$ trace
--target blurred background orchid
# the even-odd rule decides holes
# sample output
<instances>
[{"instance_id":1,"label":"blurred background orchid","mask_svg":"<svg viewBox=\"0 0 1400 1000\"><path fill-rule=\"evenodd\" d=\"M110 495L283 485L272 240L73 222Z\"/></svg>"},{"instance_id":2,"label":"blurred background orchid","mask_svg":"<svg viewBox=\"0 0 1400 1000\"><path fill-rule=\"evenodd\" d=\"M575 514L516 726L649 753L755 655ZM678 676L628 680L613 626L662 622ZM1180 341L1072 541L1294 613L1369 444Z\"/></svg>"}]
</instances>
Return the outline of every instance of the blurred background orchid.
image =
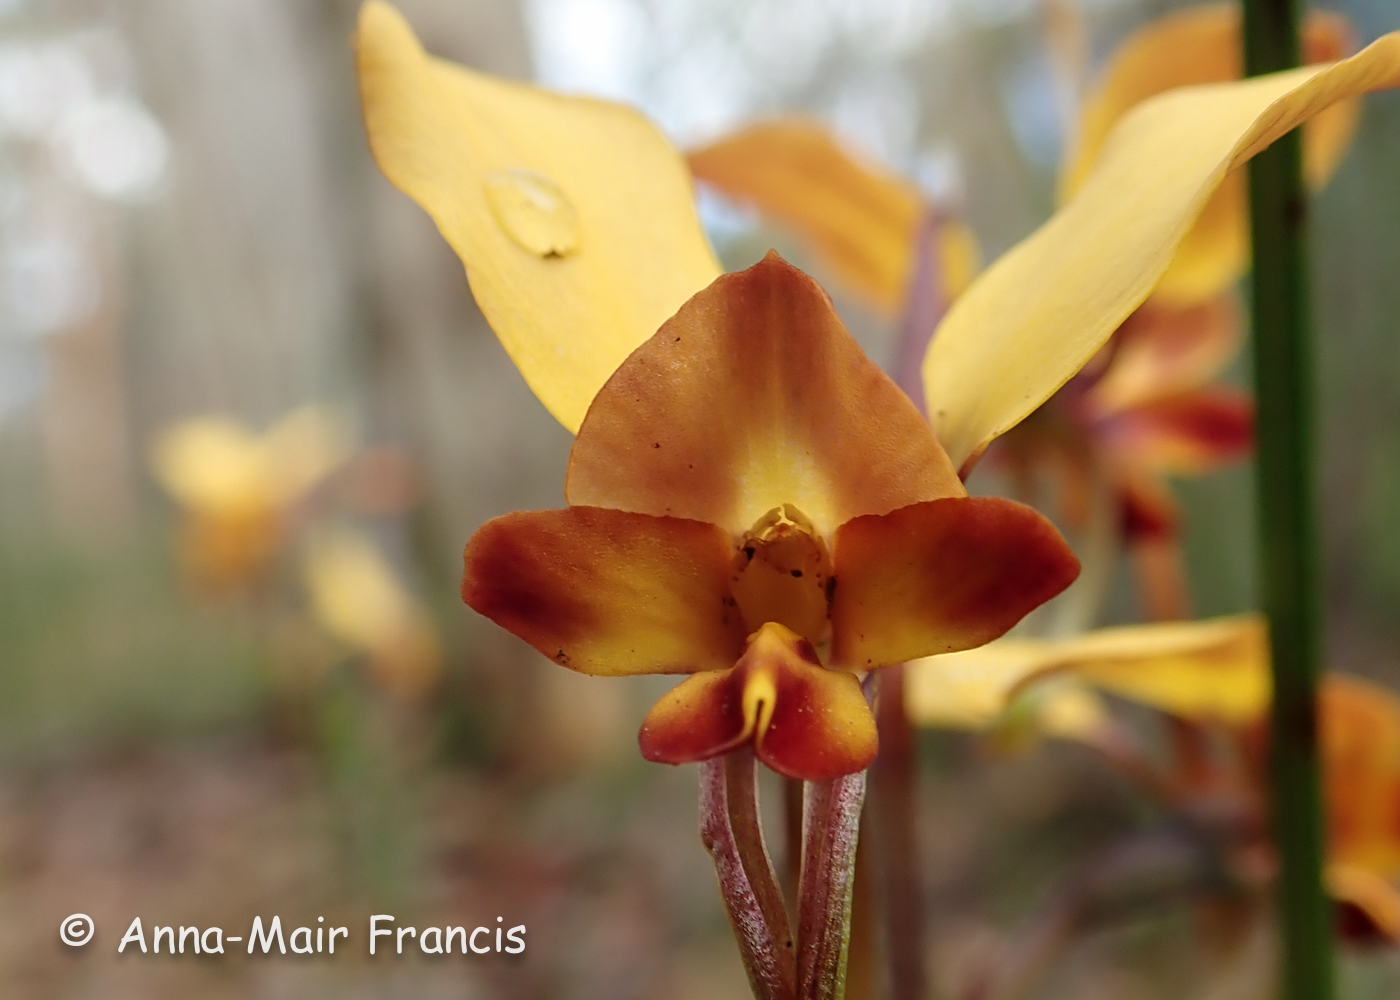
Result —
<instances>
[{"instance_id":1,"label":"blurred background orchid","mask_svg":"<svg viewBox=\"0 0 1400 1000\"><path fill-rule=\"evenodd\" d=\"M559 506L570 436L538 403L477 309L452 249L369 161L349 48L358 2L0 0L0 910L0 993L22 996L411 992L437 996L722 998L746 989L706 859L694 843L693 775L640 762L634 734L665 680L619 685L565 671L460 606L461 546L490 515ZM1258 918L1273 871L1262 826L1260 717L1269 699L1252 558L1251 405L1244 390L1243 177L1219 192L1171 273L1091 364L977 464L969 489L1031 501L1056 521L1086 566L1084 579L1008 640L907 673L923 921L919 954L935 996L1256 996L1268 988L1270 932ZM867 354L896 374L978 272L1042 223L1085 176L1114 120L1154 92L1240 74L1235 7L1159 0L402 0L427 49L476 69L639 106L688 157L708 239L725 271L754 265L771 248L818 277ZM1330 890L1339 903L1343 997L1380 1000L1400 985L1395 880L1400 868L1400 720L1391 691L1400 683L1400 355L1397 344L1400 99L1384 93L1314 120L1304 136L1314 211L1329 662L1340 667L1323 690ZM52 925L71 911L91 912L104 930L134 911L206 925L279 910L358 921L371 905L427 923L508 917L531 927L527 963L133 965L95 954L80 966L52 949ZM1308 20L1306 56L1329 61L1400 25L1400 12L1377 0L1336 0Z\"/></svg>"}]
</instances>

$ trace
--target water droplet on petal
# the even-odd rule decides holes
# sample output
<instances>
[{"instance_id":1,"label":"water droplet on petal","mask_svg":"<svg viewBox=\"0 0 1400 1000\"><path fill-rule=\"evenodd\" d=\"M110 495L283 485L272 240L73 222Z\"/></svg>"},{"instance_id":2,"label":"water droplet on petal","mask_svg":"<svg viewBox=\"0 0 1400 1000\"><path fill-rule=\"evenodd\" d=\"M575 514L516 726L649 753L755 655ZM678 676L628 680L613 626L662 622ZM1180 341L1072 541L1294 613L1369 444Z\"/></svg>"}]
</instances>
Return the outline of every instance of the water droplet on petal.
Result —
<instances>
[{"instance_id":1,"label":"water droplet on petal","mask_svg":"<svg viewBox=\"0 0 1400 1000\"><path fill-rule=\"evenodd\" d=\"M581 240L581 229L576 209L558 185L543 175L520 168L488 173L484 182L486 197L492 213L498 224L521 248L542 258L563 258L578 251Z\"/></svg>"}]
</instances>

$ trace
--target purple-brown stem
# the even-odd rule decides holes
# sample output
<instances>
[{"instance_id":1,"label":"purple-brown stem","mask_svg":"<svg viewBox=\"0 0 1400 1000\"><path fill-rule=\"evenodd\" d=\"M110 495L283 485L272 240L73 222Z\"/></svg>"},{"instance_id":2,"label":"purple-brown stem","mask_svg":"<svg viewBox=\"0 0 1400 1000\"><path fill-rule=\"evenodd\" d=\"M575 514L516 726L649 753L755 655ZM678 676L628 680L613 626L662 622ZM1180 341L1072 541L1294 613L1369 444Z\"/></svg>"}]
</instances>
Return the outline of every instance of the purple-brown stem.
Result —
<instances>
[{"instance_id":1,"label":"purple-brown stem","mask_svg":"<svg viewBox=\"0 0 1400 1000\"><path fill-rule=\"evenodd\" d=\"M829 781L808 783L805 796L804 843L800 881L797 977L799 1000L842 1000L844 993L855 864L861 811L864 799L866 780L864 771Z\"/></svg>"},{"instance_id":2,"label":"purple-brown stem","mask_svg":"<svg viewBox=\"0 0 1400 1000\"><path fill-rule=\"evenodd\" d=\"M795 1000L795 949L786 910L764 841L757 808L755 764L752 751L747 745L724 756L700 763L700 809L702 841L714 860L720 890L756 1000Z\"/></svg>"},{"instance_id":3,"label":"purple-brown stem","mask_svg":"<svg viewBox=\"0 0 1400 1000\"><path fill-rule=\"evenodd\" d=\"M916 784L917 768L915 735L906 714L904 700L904 665L895 665L878 671L880 690L877 708L880 752L871 770L874 845L882 898L890 1000L922 1000L928 989L923 957L924 921L922 875L918 861Z\"/></svg>"},{"instance_id":4,"label":"purple-brown stem","mask_svg":"<svg viewBox=\"0 0 1400 1000\"><path fill-rule=\"evenodd\" d=\"M883 926L890 1000L923 1000L928 986L923 960L924 929L922 880L918 856L916 804L917 765L914 732L904 710L904 665L895 665L879 671L880 696L876 714L880 749L871 774L875 866L879 876L880 912L877 919ZM947 220L939 210L928 208L916 236L915 263L905 303L893 373L896 381L922 413L928 413L922 379L922 361L937 327L949 305L946 291L942 233Z\"/></svg>"},{"instance_id":5,"label":"purple-brown stem","mask_svg":"<svg viewBox=\"0 0 1400 1000\"><path fill-rule=\"evenodd\" d=\"M929 207L916 236L914 269L907 294L892 376L921 412L927 414L927 409L922 379L922 363L930 341L949 304L945 290L944 267L941 238L946 219L937 209Z\"/></svg>"}]
</instances>

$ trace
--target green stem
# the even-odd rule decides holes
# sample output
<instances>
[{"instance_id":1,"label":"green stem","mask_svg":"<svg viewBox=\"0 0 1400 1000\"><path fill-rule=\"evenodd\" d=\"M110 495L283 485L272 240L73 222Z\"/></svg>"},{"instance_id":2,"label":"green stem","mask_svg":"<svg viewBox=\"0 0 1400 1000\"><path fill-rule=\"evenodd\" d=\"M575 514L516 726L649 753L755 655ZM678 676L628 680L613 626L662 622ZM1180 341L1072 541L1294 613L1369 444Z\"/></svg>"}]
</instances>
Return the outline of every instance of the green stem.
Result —
<instances>
[{"instance_id":1,"label":"green stem","mask_svg":"<svg viewBox=\"0 0 1400 1000\"><path fill-rule=\"evenodd\" d=\"M1249 175L1254 268L1253 293L1255 383L1258 433L1256 471L1261 549L1260 578L1271 635L1274 692L1271 725L1271 784L1274 834L1280 857L1279 895L1283 964L1281 977L1284 1000L1330 1000L1333 994L1330 908L1322 886L1323 840L1315 700L1321 648L1321 596L1314 516L1312 356L1307 246L1307 199L1302 175L1300 134L1296 130L1251 161ZM1299 0L1245 0L1245 67L1250 75L1287 69L1299 64Z\"/></svg>"}]
</instances>

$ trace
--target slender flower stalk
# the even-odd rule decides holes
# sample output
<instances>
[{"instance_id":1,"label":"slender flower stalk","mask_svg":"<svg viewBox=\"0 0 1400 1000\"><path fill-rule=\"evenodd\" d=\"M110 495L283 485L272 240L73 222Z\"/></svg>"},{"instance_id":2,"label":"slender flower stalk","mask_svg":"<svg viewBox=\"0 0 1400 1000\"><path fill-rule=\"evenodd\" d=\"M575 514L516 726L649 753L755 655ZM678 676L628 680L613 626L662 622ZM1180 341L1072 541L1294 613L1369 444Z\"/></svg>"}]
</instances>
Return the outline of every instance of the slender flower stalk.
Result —
<instances>
[{"instance_id":1,"label":"slender flower stalk","mask_svg":"<svg viewBox=\"0 0 1400 1000\"><path fill-rule=\"evenodd\" d=\"M905 666L899 664L881 674L877 721L881 748L871 771L872 846L879 884L877 917L881 926L890 1000L922 1000L928 991L924 961L924 903L917 823L917 747L912 725L905 710ZM893 376L923 414L927 413L920 366L934 333L950 303L945 230L951 225L948 215L930 205L918 230L914 267L904 309Z\"/></svg>"},{"instance_id":2,"label":"slender flower stalk","mask_svg":"<svg viewBox=\"0 0 1400 1000\"><path fill-rule=\"evenodd\" d=\"M807 783L804 804L804 845L800 886L799 916L798 993L799 1000L840 1000L844 998L857 845L861 813L866 789L866 774L862 771L829 781Z\"/></svg>"},{"instance_id":3,"label":"slender flower stalk","mask_svg":"<svg viewBox=\"0 0 1400 1000\"><path fill-rule=\"evenodd\" d=\"M1328 1000L1334 992L1330 909L1323 883L1324 850L1316 700L1321 648L1321 597L1314 510L1312 350L1307 245L1307 195L1303 177L1301 137L1296 130L1251 161L1249 172L1252 241L1254 249L1253 305L1255 388L1259 416L1256 469L1263 597L1272 637L1271 785L1274 833L1280 857L1279 902L1281 908L1283 996L1292 1000ZM1289 69L1300 63L1298 0L1245 0L1245 65L1249 76Z\"/></svg>"},{"instance_id":4,"label":"slender flower stalk","mask_svg":"<svg viewBox=\"0 0 1400 1000\"><path fill-rule=\"evenodd\" d=\"M700 763L700 812L702 840L715 865L722 898L741 953L754 996L760 1000L794 1000L794 944L783 900L764 841L757 807L755 758L751 748L744 746L726 755Z\"/></svg>"}]
</instances>

